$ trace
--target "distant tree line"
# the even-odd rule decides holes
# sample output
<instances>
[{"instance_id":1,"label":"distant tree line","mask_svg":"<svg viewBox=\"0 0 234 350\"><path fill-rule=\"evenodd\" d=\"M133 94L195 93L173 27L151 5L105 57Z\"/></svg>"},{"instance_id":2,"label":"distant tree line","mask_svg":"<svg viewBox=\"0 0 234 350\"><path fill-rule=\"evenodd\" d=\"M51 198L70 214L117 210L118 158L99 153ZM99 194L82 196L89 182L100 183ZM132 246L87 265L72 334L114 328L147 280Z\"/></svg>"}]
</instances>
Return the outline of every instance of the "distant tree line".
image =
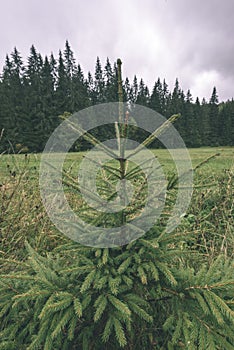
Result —
<instances>
[{"instance_id":1,"label":"distant tree line","mask_svg":"<svg viewBox=\"0 0 234 350\"><path fill-rule=\"evenodd\" d=\"M117 64L111 65L108 57L103 67L98 57L96 63L94 76L89 72L86 78L80 65L76 63L73 51L67 41L63 52L59 51L59 56L57 60L52 56L43 58L33 45L25 66L20 54L16 48L6 59L0 79L0 131L2 135L0 143L0 151L20 151L38 152L42 151L48 138L61 121L60 115L73 113L95 104L118 101ZM216 88L214 87L209 101L197 99L193 100L190 90L185 93L181 88L177 78L172 92L169 91L166 81L157 80L151 93L143 80L135 76L132 83L127 78L123 81L124 101L135 103L148 107L168 117L175 113L181 113L182 117L176 122L175 126L183 138L188 147L234 145L234 99L219 103Z\"/></svg>"}]
</instances>

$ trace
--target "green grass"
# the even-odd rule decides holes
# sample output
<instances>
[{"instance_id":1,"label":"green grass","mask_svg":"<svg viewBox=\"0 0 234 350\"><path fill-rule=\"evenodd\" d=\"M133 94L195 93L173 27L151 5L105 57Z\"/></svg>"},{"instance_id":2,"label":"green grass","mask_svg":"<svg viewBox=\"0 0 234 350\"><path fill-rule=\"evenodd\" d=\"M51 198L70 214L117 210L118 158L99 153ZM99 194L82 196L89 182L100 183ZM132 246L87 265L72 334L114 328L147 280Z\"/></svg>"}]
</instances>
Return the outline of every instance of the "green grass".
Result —
<instances>
[{"instance_id":1,"label":"green grass","mask_svg":"<svg viewBox=\"0 0 234 350\"><path fill-rule=\"evenodd\" d=\"M187 348L188 339L194 336L193 346L202 338L204 344L198 348L210 348L220 350L226 340L232 341L231 322L226 317L233 311L231 261L234 255L234 207L233 203L234 187L233 148L202 148L190 150L193 166L197 168L194 179L194 190L191 203L179 226L171 233L164 232L168 216L174 204L177 191L171 187L163 214L157 224L145 237L126 246L113 249L97 249L81 246L72 242L58 231L48 217L41 200L39 186L40 155L30 154L26 156L22 154L0 156L0 295L1 332L0 349L27 349L30 343L32 348L62 349L62 344L67 341L67 332L71 333L71 343L66 349L84 348L84 335L89 349L119 349L119 344L125 345L124 332L127 328L124 323L128 302L125 293L130 291L145 301L133 316L134 336L127 339L130 345L123 349L166 349L172 338L171 349ZM86 153L69 153L66 158L64 167L69 176L76 178L80 162ZM153 150L169 180L176 168L167 150ZM118 317L121 311L121 317L107 344L100 341L109 318ZM84 205L78 192L70 186L64 186L67 196L76 211ZM142 174L140 173L134 179L136 188L140 182ZM204 294L205 300L200 306L195 297L198 293L200 303ZM171 323L172 317L174 323L166 330L164 322ZM143 190L138 199L141 205L145 191ZM102 183L98 174L97 185L101 187ZM216 334L219 346L213 345ZM143 322L151 319L152 312L153 324ZM200 333L193 332L195 324ZM216 317L222 318L220 323L216 323ZM179 323L181 329L178 334L177 327ZM210 295L216 299L207 300ZM86 308L81 316L82 307ZM113 299L109 303L109 294ZM73 318L67 318L68 312ZM214 300L218 301L213 308ZM114 215L115 223L118 217ZM141 317L137 317L140 311Z\"/></svg>"},{"instance_id":2,"label":"green grass","mask_svg":"<svg viewBox=\"0 0 234 350\"><path fill-rule=\"evenodd\" d=\"M40 162L40 155L34 154L17 154L13 155L0 155L0 231L1 235L0 246L0 253L2 257L19 258L24 258L24 243L26 239L39 251L50 250L60 242L66 240L53 225L45 212L41 199L38 185ZM203 250L208 251L214 256L216 249L222 249L231 253L231 245L233 225L233 182L232 178L233 170L234 148L201 148L189 150L194 167L213 155L220 154L196 170L194 184L199 188L195 189L189 211L176 232L182 232L195 233ZM86 152L68 153L64 167L73 176L77 176L79 165ZM175 168L169 152L165 150L153 150L166 174L172 173ZM78 210L79 203L74 192L72 198Z\"/></svg>"},{"instance_id":3,"label":"green grass","mask_svg":"<svg viewBox=\"0 0 234 350\"><path fill-rule=\"evenodd\" d=\"M211 156L215 154L219 154L219 156L213 161L203 168L203 172L208 171L213 171L218 174L222 173L224 169L229 169L233 166L234 162L234 148L229 147L221 148L214 148L205 147L201 148L197 148L189 149L190 154L193 166L195 166L202 161ZM27 170L34 179L37 176L40 163L40 154L31 154L27 156L23 154L15 154L11 155L2 155L0 159L0 180L8 176L9 174L9 170L14 171L19 171L23 169ZM162 165L165 169L167 171L174 169L173 162L169 153L167 150L159 149L155 150L150 150L155 154ZM79 163L87 152L79 152L77 153L69 153L66 158L66 167L75 166L75 169L77 169Z\"/></svg>"}]
</instances>

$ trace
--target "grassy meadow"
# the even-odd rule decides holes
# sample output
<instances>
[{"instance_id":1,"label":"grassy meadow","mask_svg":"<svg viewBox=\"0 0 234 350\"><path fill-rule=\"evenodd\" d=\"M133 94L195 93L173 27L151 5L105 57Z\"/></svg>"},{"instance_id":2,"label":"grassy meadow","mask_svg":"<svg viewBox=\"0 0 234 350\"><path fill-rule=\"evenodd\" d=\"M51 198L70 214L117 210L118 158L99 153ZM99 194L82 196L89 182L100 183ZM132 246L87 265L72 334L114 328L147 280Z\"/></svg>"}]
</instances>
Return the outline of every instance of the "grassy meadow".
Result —
<instances>
[{"instance_id":1,"label":"grassy meadow","mask_svg":"<svg viewBox=\"0 0 234 350\"><path fill-rule=\"evenodd\" d=\"M34 349L53 350L103 350L132 349L151 350L178 349L192 350L215 349L220 350L233 349L234 340L233 335L233 286L234 220L234 148L200 148L189 150L194 170L194 187L191 203L179 226L172 233L165 233L165 226L174 204L177 192L175 184L175 167L168 150L153 150L165 173L168 183L165 207L156 225L143 237L125 246L112 249L85 247L70 240L59 232L47 216L40 195L39 184L40 154L17 154L0 156L0 350L30 350ZM76 185L70 186L77 176L80 163L86 153L79 152L67 154L64 164L64 190L71 206L79 212L84 205ZM97 175L100 193L104 195L109 179L102 182ZM144 187L140 188L138 207L144 202ZM138 176L134 177L136 187L144 178L139 170ZM116 223L119 216L111 214Z\"/></svg>"},{"instance_id":2,"label":"grassy meadow","mask_svg":"<svg viewBox=\"0 0 234 350\"><path fill-rule=\"evenodd\" d=\"M6 268L6 260L24 259L24 243L27 239L31 245L41 252L52 249L68 239L59 233L53 225L45 212L40 196L38 180L40 164L40 154L13 154L0 156L0 231L1 235L0 246L0 256L5 262L0 265L2 269ZM233 207L233 192L234 148L199 148L189 150L194 168L203 161L205 163L195 171L194 178L194 192L189 210L177 231L182 233L186 230L187 236L192 232L191 239L195 239L194 232L199 239L199 245L209 254L214 255L217 249L232 254L234 216ZM163 168L166 175L175 172L175 167L168 150L153 150ZM85 154L85 152L69 153L66 158L64 168L74 176L76 176L80 162ZM217 156L209 160L213 155Z\"/></svg>"}]
</instances>

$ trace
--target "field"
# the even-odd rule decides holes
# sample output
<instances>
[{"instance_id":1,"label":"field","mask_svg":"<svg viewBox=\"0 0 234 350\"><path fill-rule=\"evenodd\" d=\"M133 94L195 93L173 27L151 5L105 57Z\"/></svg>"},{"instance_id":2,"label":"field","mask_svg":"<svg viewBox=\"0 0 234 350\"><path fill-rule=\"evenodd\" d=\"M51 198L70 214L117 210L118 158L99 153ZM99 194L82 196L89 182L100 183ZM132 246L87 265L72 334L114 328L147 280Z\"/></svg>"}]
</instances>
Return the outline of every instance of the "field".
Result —
<instances>
[{"instance_id":1,"label":"field","mask_svg":"<svg viewBox=\"0 0 234 350\"><path fill-rule=\"evenodd\" d=\"M1 235L0 248L1 259L25 259L25 248L24 243L26 239L40 252L50 250L67 240L53 225L45 212L40 196L39 185L40 154L14 154L12 155L1 155L0 160L0 186L1 191L0 222ZM234 219L233 208L233 186L234 148L199 148L189 150L194 169L202 162L205 163L194 172L194 188L192 200L188 212L177 231L183 234L186 229L187 234L193 231L199 236L199 243L212 257L217 250L224 250L232 255L233 245L233 223ZM80 161L84 158L85 152L68 153L63 167L75 177L78 171ZM153 150L167 176L174 173L175 165L168 151L164 150ZM3 269L11 267L6 261L1 265ZM74 201L79 206L76 193Z\"/></svg>"},{"instance_id":2,"label":"field","mask_svg":"<svg viewBox=\"0 0 234 350\"><path fill-rule=\"evenodd\" d=\"M40 196L39 181L40 154L22 154L6 155L2 154L0 160L0 285L5 280L7 275L14 279L16 275L28 276L30 270L28 260L29 255L35 269L32 275L37 274L40 263L52 270L57 268L55 263L42 261L50 257L50 253L60 259L66 268L73 263L74 270L76 254L80 254L81 248L59 232L50 220L45 210ZM168 256L176 254L173 258L175 263L169 262L168 266L173 269L174 263L184 267L193 266L194 271L198 270L204 262L208 268L221 256L229 261L233 261L234 247L234 182L234 148L200 148L189 150L194 170L194 187L192 199L186 214L184 214L180 225L169 237L162 241L163 249L169 249ZM185 343L186 334L170 339L170 332L162 339L157 335L159 342L155 344L154 331L149 335L146 342L143 333L139 336L144 340L136 346L134 342L128 348L122 325L126 321L123 319L115 329L118 344L96 345L90 340L88 347L83 345L82 349L118 349L118 345L127 349L167 349L168 344L172 344L170 349L190 349ZM30 337L22 333L19 327L15 330L15 335L12 339L3 326L1 336L3 340L0 344L0 349L29 349L22 343L27 340L27 345L31 345ZM167 150L153 150L159 161L168 180L172 178L176 168ZM69 153L66 158L64 166L68 179L77 176L79 164L85 153ZM37 322L32 332L40 345L36 345L35 339L35 349L62 349L59 344L66 331L66 321L59 329L55 329L51 339L55 339L59 334L56 344L51 346L43 344L43 339L37 339L35 335L39 326ZM26 303L26 289L21 291L18 282L7 281L7 287L10 291L14 302L24 295L23 303ZM160 233L174 200L170 201L176 194L176 189L172 189L172 195L166 203L166 207L155 232ZM68 195L76 210L79 210L80 200L73 188ZM8 311L2 313L0 307L0 315L6 324L10 328L15 316L9 316L8 322ZM150 284L146 279L146 275L138 269L143 288ZM78 349L76 342L69 333L71 342L67 344L67 349ZM171 287L163 288L168 292L172 288L172 295L178 292L173 286L173 279L169 274L166 279L171 279ZM222 342L218 337L214 341L215 347L209 349L225 349L220 346ZM114 285L109 285L114 295L118 295L118 283ZM86 286L80 289L89 293L90 284L84 279ZM23 307L22 315L26 315L32 305ZM102 256L102 250L97 249L94 257ZM56 293L67 289L61 284ZM29 325L30 316L25 316L25 324ZM167 295L162 294L158 300L166 300ZM108 258L103 255L103 265L107 264ZM147 316L142 311L142 316L147 322ZM98 322L99 316L95 313L94 319ZM230 272L225 281L232 279ZM1 299L0 304L3 308L5 300ZM97 335L104 330L97 328ZM45 282L44 291L50 285ZM100 321L105 324L106 320L100 317ZM55 281L57 277L53 275L51 281ZM47 292L37 292L34 288L34 294ZM185 253L184 257L179 257L181 253ZM81 264L84 269L85 259ZM122 303L117 312L122 310ZM46 316L41 314L39 320ZM73 334L77 332L74 325ZM228 293L225 297L228 304ZM75 314L80 315L77 308ZM40 259L34 254L40 254ZM137 314L141 314L140 308ZM219 312L219 317L223 317ZM82 339L84 345L84 335ZM207 342L212 342L207 338Z\"/></svg>"}]
</instances>

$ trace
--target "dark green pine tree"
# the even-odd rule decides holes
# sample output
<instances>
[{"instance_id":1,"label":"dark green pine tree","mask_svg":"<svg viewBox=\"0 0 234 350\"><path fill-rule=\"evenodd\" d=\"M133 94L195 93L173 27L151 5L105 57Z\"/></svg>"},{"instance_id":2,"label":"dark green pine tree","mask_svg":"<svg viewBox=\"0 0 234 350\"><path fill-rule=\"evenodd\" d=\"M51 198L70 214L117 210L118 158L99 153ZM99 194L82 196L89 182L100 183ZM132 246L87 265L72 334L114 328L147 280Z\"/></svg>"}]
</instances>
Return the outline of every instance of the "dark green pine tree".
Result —
<instances>
[{"instance_id":1,"label":"dark green pine tree","mask_svg":"<svg viewBox=\"0 0 234 350\"><path fill-rule=\"evenodd\" d=\"M57 71L57 77L56 90L55 99L57 107L57 111L58 115L62 115L64 112L68 112L72 113L72 110L70 109L69 96L68 92L67 79L66 70L63 58L62 52L60 51L59 50L59 55Z\"/></svg>"},{"instance_id":2,"label":"dark green pine tree","mask_svg":"<svg viewBox=\"0 0 234 350\"><path fill-rule=\"evenodd\" d=\"M193 102L192 94L191 94L190 90L188 90L186 96L186 98L184 106L184 110L183 119L184 133L183 138L186 143L187 147L194 147L197 142L196 140L198 139L199 131L198 132L197 127L195 124L195 115L194 117L195 110Z\"/></svg>"},{"instance_id":3,"label":"dark green pine tree","mask_svg":"<svg viewBox=\"0 0 234 350\"><path fill-rule=\"evenodd\" d=\"M12 86L11 82L12 70L12 62L7 54L3 70L2 79L0 87L1 87L0 94L1 92L0 115L0 131L3 136L1 139L1 152L5 151L10 147L9 140L12 144L16 138L17 132L16 125L16 121L14 113L14 108L12 98Z\"/></svg>"},{"instance_id":4,"label":"dark green pine tree","mask_svg":"<svg viewBox=\"0 0 234 350\"><path fill-rule=\"evenodd\" d=\"M65 79L66 83L67 107L66 111L73 112L77 109L75 107L76 103L76 99L77 95L75 89L74 82L73 78L77 75L77 69L73 52L68 41L67 40L65 44L64 57Z\"/></svg>"},{"instance_id":5,"label":"dark green pine tree","mask_svg":"<svg viewBox=\"0 0 234 350\"><path fill-rule=\"evenodd\" d=\"M14 112L16 124L17 129L19 129L21 124L20 119L21 121L21 118L24 114L25 96L24 81L24 68L22 58L20 54L16 48L15 47L11 55L12 67L11 82L13 103L12 104L14 108ZM19 135L20 137L20 132Z\"/></svg>"},{"instance_id":6,"label":"dark green pine tree","mask_svg":"<svg viewBox=\"0 0 234 350\"><path fill-rule=\"evenodd\" d=\"M234 146L234 103L233 99L230 101L225 102L227 103L223 103L220 105L219 116L219 127L220 135L219 133L220 141L221 145L225 145Z\"/></svg>"},{"instance_id":7,"label":"dark green pine tree","mask_svg":"<svg viewBox=\"0 0 234 350\"><path fill-rule=\"evenodd\" d=\"M183 110L185 97L183 92L179 84L178 77L175 82L174 88L171 96L170 107L169 105L170 114L173 114L177 112L175 111L182 113Z\"/></svg>"},{"instance_id":8,"label":"dark green pine tree","mask_svg":"<svg viewBox=\"0 0 234 350\"><path fill-rule=\"evenodd\" d=\"M43 149L43 145L42 138L44 133L42 120L45 118L43 110L43 101L42 80L43 60L41 56L37 51L33 45L30 50L30 54L28 58L28 62L26 70L25 80L26 92L26 113L25 117L22 121L22 129L21 133L23 137L25 145L31 150L38 152Z\"/></svg>"},{"instance_id":9,"label":"dark green pine tree","mask_svg":"<svg viewBox=\"0 0 234 350\"><path fill-rule=\"evenodd\" d=\"M175 126L178 131L186 143L187 139L186 134L187 136L186 123L185 119L184 116L185 109L184 111L185 103L185 96L183 91L180 87L178 79L176 79L174 88L171 97L169 101L168 109L169 115L173 115L174 114L179 113L183 116L175 122Z\"/></svg>"},{"instance_id":10,"label":"dark green pine tree","mask_svg":"<svg viewBox=\"0 0 234 350\"><path fill-rule=\"evenodd\" d=\"M203 146L207 146L211 145L211 139L210 124L210 120L209 115L210 111L210 107L205 98L202 99L201 108L201 134L202 144Z\"/></svg>"},{"instance_id":11,"label":"dark green pine tree","mask_svg":"<svg viewBox=\"0 0 234 350\"><path fill-rule=\"evenodd\" d=\"M114 102L118 101L118 85L117 70L116 63L113 68L112 70L112 67L108 57L104 69L105 89L104 88L105 101L108 102Z\"/></svg>"},{"instance_id":12,"label":"dark green pine tree","mask_svg":"<svg viewBox=\"0 0 234 350\"><path fill-rule=\"evenodd\" d=\"M53 53L51 53L49 60L51 72L52 78L53 76L53 81L54 89L56 88L57 76L57 62L55 58L54 57Z\"/></svg>"},{"instance_id":13,"label":"dark green pine tree","mask_svg":"<svg viewBox=\"0 0 234 350\"><path fill-rule=\"evenodd\" d=\"M89 70L85 83L87 87L88 94L91 105L93 105L95 102L95 96L94 81L93 77L90 71Z\"/></svg>"},{"instance_id":14,"label":"dark green pine tree","mask_svg":"<svg viewBox=\"0 0 234 350\"><path fill-rule=\"evenodd\" d=\"M159 77L157 81L154 85L152 93L150 97L149 106L151 108L157 112L161 114L163 114L164 111L163 90L162 84Z\"/></svg>"},{"instance_id":15,"label":"dark green pine tree","mask_svg":"<svg viewBox=\"0 0 234 350\"><path fill-rule=\"evenodd\" d=\"M134 99L133 94L133 87L131 85L128 77L126 77L123 88L124 94L124 101L129 103L130 106L132 104Z\"/></svg>"},{"instance_id":16,"label":"dark green pine tree","mask_svg":"<svg viewBox=\"0 0 234 350\"><path fill-rule=\"evenodd\" d=\"M112 69L112 67L108 57L104 68L104 75L103 73L105 85L103 93L104 95L104 100L106 103L113 102L117 102L118 100L118 72L117 65L115 62ZM115 126L112 124L108 125L103 126L97 135L99 137L103 140L108 139L115 139L116 137L115 130ZM123 87L123 82L122 84L122 89Z\"/></svg>"},{"instance_id":17,"label":"dark green pine tree","mask_svg":"<svg viewBox=\"0 0 234 350\"><path fill-rule=\"evenodd\" d=\"M105 102L105 94L104 96L105 90L105 83L104 76L101 64L99 57L97 57L95 69L94 89L93 99L94 98L93 102L94 104L103 103Z\"/></svg>"},{"instance_id":18,"label":"dark green pine tree","mask_svg":"<svg viewBox=\"0 0 234 350\"><path fill-rule=\"evenodd\" d=\"M135 103L136 103L138 95L139 88L138 85L138 81L136 75L135 75L133 79L132 90L132 96L133 98L132 102Z\"/></svg>"},{"instance_id":19,"label":"dark green pine tree","mask_svg":"<svg viewBox=\"0 0 234 350\"><path fill-rule=\"evenodd\" d=\"M210 130L210 145L213 146L219 146L221 138L219 124L219 114L218 101L218 97L216 87L214 87L212 93L210 100L209 106L210 108L209 114Z\"/></svg>"},{"instance_id":20,"label":"dark green pine tree","mask_svg":"<svg viewBox=\"0 0 234 350\"><path fill-rule=\"evenodd\" d=\"M25 91L23 82L24 78L24 69L22 59L17 49L15 48L11 55L11 59L7 55L3 71L1 87L0 121L0 130L4 129L3 136L1 142L1 148L4 152L8 149L16 151L21 148L23 143L21 131L21 121L24 116L25 102Z\"/></svg>"},{"instance_id":21,"label":"dark green pine tree","mask_svg":"<svg viewBox=\"0 0 234 350\"><path fill-rule=\"evenodd\" d=\"M194 132L193 137L193 147L198 147L202 146L202 122L201 107L200 102L198 97L197 97L194 105L193 106L193 128Z\"/></svg>"},{"instance_id":22,"label":"dark green pine tree","mask_svg":"<svg viewBox=\"0 0 234 350\"><path fill-rule=\"evenodd\" d=\"M42 104L40 124L41 134L41 144L43 148L46 142L50 135L58 125L59 122L57 114L57 108L55 98L55 82L56 84L55 75L55 67L53 59L51 56L50 61L46 55L44 62L41 72L41 98Z\"/></svg>"},{"instance_id":23,"label":"dark green pine tree","mask_svg":"<svg viewBox=\"0 0 234 350\"><path fill-rule=\"evenodd\" d=\"M162 113L165 117L169 118L170 117L169 110L169 106L171 97L169 92L168 85L164 78L162 86Z\"/></svg>"},{"instance_id":24,"label":"dark green pine tree","mask_svg":"<svg viewBox=\"0 0 234 350\"><path fill-rule=\"evenodd\" d=\"M147 107L149 104L149 90L147 86L145 84L143 80L144 79L141 79L139 85L139 87L136 102L137 104L142 105Z\"/></svg>"},{"instance_id":25,"label":"dark green pine tree","mask_svg":"<svg viewBox=\"0 0 234 350\"><path fill-rule=\"evenodd\" d=\"M73 111L76 112L85 108L86 108L91 105L91 102L89 98L89 94L87 82L85 80L83 72L79 63L76 70L73 74L72 81L73 94L74 102Z\"/></svg>"},{"instance_id":26,"label":"dark green pine tree","mask_svg":"<svg viewBox=\"0 0 234 350\"><path fill-rule=\"evenodd\" d=\"M77 68L73 75L72 80L72 84L74 103L73 108L75 109L71 112L77 112L90 106L92 103L91 97L89 89L89 84L87 80L85 80L83 72L80 65L78 64ZM79 138L72 147L70 151L81 151L86 149L90 147L90 145L85 139L81 138ZM89 76L91 82L91 73Z\"/></svg>"},{"instance_id":27,"label":"dark green pine tree","mask_svg":"<svg viewBox=\"0 0 234 350\"><path fill-rule=\"evenodd\" d=\"M69 77L71 80L76 71L76 64L74 56L74 54L68 41L67 40L65 44L64 57L64 61L66 73L67 77Z\"/></svg>"}]
</instances>

